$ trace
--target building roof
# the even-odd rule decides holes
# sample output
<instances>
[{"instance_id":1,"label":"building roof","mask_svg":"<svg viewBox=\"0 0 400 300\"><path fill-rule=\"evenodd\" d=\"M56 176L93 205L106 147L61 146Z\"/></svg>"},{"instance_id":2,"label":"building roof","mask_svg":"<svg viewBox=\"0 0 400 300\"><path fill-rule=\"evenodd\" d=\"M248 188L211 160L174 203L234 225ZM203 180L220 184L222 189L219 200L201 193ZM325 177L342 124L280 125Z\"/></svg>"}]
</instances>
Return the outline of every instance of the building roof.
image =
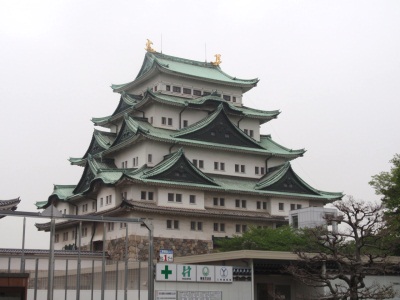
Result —
<instances>
[{"instance_id":1,"label":"building roof","mask_svg":"<svg viewBox=\"0 0 400 300\"><path fill-rule=\"evenodd\" d=\"M142 83L157 73L163 73L186 78L194 79L199 81L216 83L222 85L240 87L245 92L257 85L258 79L240 79L229 75L222 71L220 67L211 63L197 61L171 56L155 52L147 52L144 59L142 66L135 80L124 84L114 84L111 86L114 92L122 93L123 91L127 91Z\"/></svg>"},{"instance_id":2,"label":"building roof","mask_svg":"<svg viewBox=\"0 0 400 300\"><path fill-rule=\"evenodd\" d=\"M121 97L116 109L112 115L98 118L92 118L93 123L99 126L110 127L114 121L122 118L125 113L129 113L136 110L140 110L145 106L154 103L160 103L165 105L182 107L203 108L206 106L216 109L222 102L226 107L226 111L228 115L236 115L242 117L244 116L250 118L259 120L261 124L276 118L280 114L279 110L268 111L255 109L244 106L236 106L222 98L213 94L193 99L190 99L174 95L164 94L162 91L154 92L148 89L143 97L138 95L124 94ZM135 101L130 100L135 96Z\"/></svg>"},{"instance_id":3,"label":"building roof","mask_svg":"<svg viewBox=\"0 0 400 300\"><path fill-rule=\"evenodd\" d=\"M13 211L17 209L17 206L20 202L21 201L19 197L17 198L6 200L0 200L0 210L13 210Z\"/></svg>"}]
</instances>

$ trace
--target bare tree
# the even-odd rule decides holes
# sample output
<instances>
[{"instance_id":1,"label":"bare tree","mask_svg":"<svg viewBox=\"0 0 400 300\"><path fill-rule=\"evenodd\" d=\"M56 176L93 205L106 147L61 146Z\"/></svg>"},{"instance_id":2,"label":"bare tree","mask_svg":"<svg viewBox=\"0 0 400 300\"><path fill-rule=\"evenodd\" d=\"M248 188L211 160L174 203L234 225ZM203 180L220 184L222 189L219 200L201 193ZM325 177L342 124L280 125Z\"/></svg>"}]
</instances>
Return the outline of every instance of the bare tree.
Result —
<instances>
[{"instance_id":1,"label":"bare tree","mask_svg":"<svg viewBox=\"0 0 400 300\"><path fill-rule=\"evenodd\" d=\"M307 246L295 251L298 255L299 259L298 263L289 266L286 270L304 284L325 289L323 293L317 299L347 300L372 299L388 299L393 298L395 294L392 286L376 283L366 286L365 277L369 275L380 275L389 274L395 269L395 264L389 261L390 248L385 241L389 233L383 221L382 205L356 201L351 197L347 200L333 203L340 213L336 216L328 215L325 218L328 224L332 222L337 222L341 224L338 231L329 231L327 226L304 229L304 235L308 241Z\"/></svg>"}]
</instances>

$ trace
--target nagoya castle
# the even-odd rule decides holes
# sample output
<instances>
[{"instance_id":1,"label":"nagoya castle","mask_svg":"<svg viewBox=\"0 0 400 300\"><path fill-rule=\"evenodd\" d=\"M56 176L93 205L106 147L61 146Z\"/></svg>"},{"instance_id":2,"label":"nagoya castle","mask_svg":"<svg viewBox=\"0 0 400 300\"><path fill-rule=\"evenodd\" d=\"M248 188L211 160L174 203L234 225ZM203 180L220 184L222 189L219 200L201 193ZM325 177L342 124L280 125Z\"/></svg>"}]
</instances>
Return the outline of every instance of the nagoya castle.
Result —
<instances>
[{"instance_id":1,"label":"nagoya castle","mask_svg":"<svg viewBox=\"0 0 400 300\"><path fill-rule=\"evenodd\" d=\"M69 159L71 164L82 169L80 181L71 185L56 185L48 200L36 203L37 208L43 209L53 205L63 214L70 214L148 219L154 225L154 249L173 249L176 256L208 253L213 251L215 238L239 235L253 226L274 228L288 224L289 211L309 207L322 207L327 203L342 198L342 193L324 192L309 185L296 174L290 162L306 153L303 149L293 150L275 142L270 135L261 133L260 126L277 118L280 112L276 110L267 111L255 109L245 106L245 93L257 85L259 79L242 79L228 75L221 68L221 56L216 54L214 62L201 62L156 52L148 39L143 63L136 78L129 83L112 85L113 92L120 94L116 109L108 116L92 118L96 127L82 157ZM118 256L118 246L125 239L126 223L106 223L106 245L103 245L103 223L82 223L82 250L106 250ZM57 220L55 232L55 249L64 249L77 244L77 220ZM145 256L148 231L137 224L129 223L129 256L139 258ZM39 230L49 231L50 223L35 224Z\"/></svg>"}]
</instances>

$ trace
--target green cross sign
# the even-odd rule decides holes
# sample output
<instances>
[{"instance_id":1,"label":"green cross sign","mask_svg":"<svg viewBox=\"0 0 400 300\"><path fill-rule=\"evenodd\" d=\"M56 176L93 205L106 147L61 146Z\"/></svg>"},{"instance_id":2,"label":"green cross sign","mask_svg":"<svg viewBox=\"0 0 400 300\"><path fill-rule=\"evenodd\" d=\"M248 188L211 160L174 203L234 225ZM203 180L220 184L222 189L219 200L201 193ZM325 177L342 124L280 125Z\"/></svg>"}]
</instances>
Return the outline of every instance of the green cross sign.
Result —
<instances>
[{"instance_id":1,"label":"green cross sign","mask_svg":"<svg viewBox=\"0 0 400 300\"><path fill-rule=\"evenodd\" d=\"M168 279L168 276L172 274L172 270L169 270L168 265L165 265L165 266L164 270L161 270L161 274L165 276L163 277L166 279Z\"/></svg>"}]
</instances>

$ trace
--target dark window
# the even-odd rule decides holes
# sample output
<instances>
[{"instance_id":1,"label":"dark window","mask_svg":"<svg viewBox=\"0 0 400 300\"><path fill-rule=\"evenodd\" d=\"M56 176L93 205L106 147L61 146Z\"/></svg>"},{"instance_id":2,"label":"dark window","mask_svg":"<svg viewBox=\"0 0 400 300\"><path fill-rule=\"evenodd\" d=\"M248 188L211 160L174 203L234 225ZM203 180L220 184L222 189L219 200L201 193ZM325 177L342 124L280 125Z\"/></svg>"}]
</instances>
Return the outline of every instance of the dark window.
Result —
<instances>
[{"instance_id":1,"label":"dark window","mask_svg":"<svg viewBox=\"0 0 400 300\"><path fill-rule=\"evenodd\" d=\"M214 226L214 231L219 231L219 224L218 223L214 223L213 228Z\"/></svg>"},{"instance_id":2,"label":"dark window","mask_svg":"<svg viewBox=\"0 0 400 300\"><path fill-rule=\"evenodd\" d=\"M170 91L171 89L170 85L166 85L166 91Z\"/></svg>"},{"instance_id":3,"label":"dark window","mask_svg":"<svg viewBox=\"0 0 400 300\"><path fill-rule=\"evenodd\" d=\"M242 208L246 208L247 207L247 203L246 200L242 200L241 202L242 204Z\"/></svg>"},{"instance_id":4,"label":"dark window","mask_svg":"<svg viewBox=\"0 0 400 300\"><path fill-rule=\"evenodd\" d=\"M284 203L279 203L279 210L282 210L280 211L284 210Z\"/></svg>"},{"instance_id":5,"label":"dark window","mask_svg":"<svg viewBox=\"0 0 400 300\"><path fill-rule=\"evenodd\" d=\"M239 172L239 164L235 164L235 172Z\"/></svg>"},{"instance_id":6,"label":"dark window","mask_svg":"<svg viewBox=\"0 0 400 300\"><path fill-rule=\"evenodd\" d=\"M210 92L203 92L203 96L207 96L211 94Z\"/></svg>"},{"instance_id":7,"label":"dark window","mask_svg":"<svg viewBox=\"0 0 400 300\"><path fill-rule=\"evenodd\" d=\"M248 130L246 129L244 129L244 133L247 134L248 134Z\"/></svg>"},{"instance_id":8,"label":"dark window","mask_svg":"<svg viewBox=\"0 0 400 300\"><path fill-rule=\"evenodd\" d=\"M223 232L225 231L225 225L226 224L222 223L220 225L220 231Z\"/></svg>"},{"instance_id":9,"label":"dark window","mask_svg":"<svg viewBox=\"0 0 400 300\"><path fill-rule=\"evenodd\" d=\"M182 194L176 194L176 202L182 202Z\"/></svg>"},{"instance_id":10,"label":"dark window","mask_svg":"<svg viewBox=\"0 0 400 300\"><path fill-rule=\"evenodd\" d=\"M178 229L179 227L179 221L178 220L174 220L174 229Z\"/></svg>"},{"instance_id":11,"label":"dark window","mask_svg":"<svg viewBox=\"0 0 400 300\"><path fill-rule=\"evenodd\" d=\"M183 127L188 127L188 120L183 120Z\"/></svg>"},{"instance_id":12,"label":"dark window","mask_svg":"<svg viewBox=\"0 0 400 300\"><path fill-rule=\"evenodd\" d=\"M194 195L190 195L189 199L190 197L190 204L195 204L196 202L196 196Z\"/></svg>"},{"instance_id":13,"label":"dark window","mask_svg":"<svg viewBox=\"0 0 400 300\"><path fill-rule=\"evenodd\" d=\"M237 199L235 201L235 207L239 208L240 206L240 201L241 200Z\"/></svg>"},{"instance_id":14,"label":"dark window","mask_svg":"<svg viewBox=\"0 0 400 300\"><path fill-rule=\"evenodd\" d=\"M198 163L197 159L193 159L193 165L197 167L198 166L197 161Z\"/></svg>"},{"instance_id":15,"label":"dark window","mask_svg":"<svg viewBox=\"0 0 400 300\"><path fill-rule=\"evenodd\" d=\"M290 207L291 210L295 210L296 208L295 204L291 204Z\"/></svg>"},{"instance_id":16,"label":"dark window","mask_svg":"<svg viewBox=\"0 0 400 300\"><path fill-rule=\"evenodd\" d=\"M159 87L155 86L154 89L154 91L157 91L157 88Z\"/></svg>"},{"instance_id":17,"label":"dark window","mask_svg":"<svg viewBox=\"0 0 400 300\"><path fill-rule=\"evenodd\" d=\"M236 232L239 233L241 232L241 225L240 224L236 224Z\"/></svg>"},{"instance_id":18,"label":"dark window","mask_svg":"<svg viewBox=\"0 0 400 300\"><path fill-rule=\"evenodd\" d=\"M166 117L162 117L162 125L166 125Z\"/></svg>"},{"instance_id":19,"label":"dark window","mask_svg":"<svg viewBox=\"0 0 400 300\"><path fill-rule=\"evenodd\" d=\"M191 89L187 88L183 88L183 93L185 94L189 94L190 96L191 92Z\"/></svg>"},{"instance_id":20,"label":"dark window","mask_svg":"<svg viewBox=\"0 0 400 300\"><path fill-rule=\"evenodd\" d=\"M255 174L259 174L259 167L256 166L255 169Z\"/></svg>"},{"instance_id":21,"label":"dark window","mask_svg":"<svg viewBox=\"0 0 400 300\"><path fill-rule=\"evenodd\" d=\"M152 154L148 154L148 162L151 163L152 161Z\"/></svg>"},{"instance_id":22,"label":"dark window","mask_svg":"<svg viewBox=\"0 0 400 300\"><path fill-rule=\"evenodd\" d=\"M242 225L242 232L246 232L247 230L247 225L243 224L245 225Z\"/></svg>"},{"instance_id":23,"label":"dark window","mask_svg":"<svg viewBox=\"0 0 400 300\"><path fill-rule=\"evenodd\" d=\"M225 164L221 162L220 165L220 170L224 171L225 169Z\"/></svg>"},{"instance_id":24,"label":"dark window","mask_svg":"<svg viewBox=\"0 0 400 300\"><path fill-rule=\"evenodd\" d=\"M167 220L167 228L170 229L172 228L172 220Z\"/></svg>"},{"instance_id":25,"label":"dark window","mask_svg":"<svg viewBox=\"0 0 400 300\"><path fill-rule=\"evenodd\" d=\"M204 168L204 161L203 160L199 160L199 168L202 168L200 169Z\"/></svg>"},{"instance_id":26,"label":"dark window","mask_svg":"<svg viewBox=\"0 0 400 300\"><path fill-rule=\"evenodd\" d=\"M146 200L146 191L141 191L141 200Z\"/></svg>"},{"instance_id":27,"label":"dark window","mask_svg":"<svg viewBox=\"0 0 400 300\"><path fill-rule=\"evenodd\" d=\"M218 198L213 198L213 205L216 206L218 205Z\"/></svg>"},{"instance_id":28,"label":"dark window","mask_svg":"<svg viewBox=\"0 0 400 300\"><path fill-rule=\"evenodd\" d=\"M201 91L199 90L193 90L193 95L197 96L201 96Z\"/></svg>"},{"instance_id":29,"label":"dark window","mask_svg":"<svg viewBox=\"0 0 400 300\"><path fill-rule=\"evenodd\" d=\"M261 209L261 202L259 201L257 201L257 209Z\"/></svg>"},{"instance_id":30,"label":"dark window","mask_svg":"<svg viewBox=\"0 0 400 300\"><path fill-rule=\"evenodd\" d=\"M262 175L265 174L265 168L263 167L261 167L261 173Z\"/></svg>"},{"instance_id":31,"label":"dark window","mask_svg":"<svg viewBox=\"0 0 400 300\"><path fill-rule=\"evenodd\" d=\"M220 206L225 206L225 199L224 198L220 198Z\"/></svg>"},{"instance_id":32,"label":"dark window","mask_svg":"<svg viewBox=\"0 0 400 300\"><path fill-rule=\"evenodd\" d=\"M297 209L301 209L302 207L302 205L301 204L297 204Z\"/></svg>"},{"instance_id":33,"label":"dark window","mask_svg":"<svg viewBox=\"0 0 400 300\"><path fill-rule=\"evenodd\" d=\"M233 97L233 102L236 102L236 97Z\"/></svg>"},{"instance_id":34,"label":"dark window","mask_svg":"<svg viewBox=\"0 0 400 300\"><path fill-rule=\"evenodd\" d=\"M181 93L181 87L173 86L173 92Z\"/></svg>"},{"instance_id":35,"label":"dark window","mask_svg":"<svg viewBox=\"0 0 400 300\"><path fill-rule=\"evenodd\" d=\"M174 200L174 194L172 193L168 193L168 200L169 202L173 202Z\"/></svg>"},{"instance_id":36,"label":"dark window","mask_svg":"<svg viewBox=\"0 0 400 300\"><path fill-rule=\"evenodd\" d=\"M197 228L200 232L202 229L202 222L197 222Z\"/></svg>"},{"instance_id":37,"label":"dark window","mask_svg":"<svg viewBox=\"0 0 400 300\"><path fill-rule=\"evenodd\" d=\"M263 202L263 209L267 209L267 202Z\"/></svg>"},{"instance_id":38,"label":"dark window","mask_svg":"<svg viewBox=\"0 0 400 300\"><path fill-rule=\"evenodd\" d=\"M192 221L191 222L191 230L196 230L196 222Z\"/></svg>"},{"instance_id":39,"label":"dark window","mask_svg":"<svg viewBox=\"0 0 400 300\"><path fill-rule=\"evenodd\" d=\"M227 95L223 95L223 99L227 101L230 101L231 100L231 96Z\"/></svg>"},{"instance_id":40,"label":"dark window","mask_svg":"<svg viewBox=\"0 0 400 300\"><path fill-rule=\"evenodd\" d=\"M219 163L218 162L214 162L214 169L217 170L218 170Z\"/></svg>"},{"instance_id":41,"label":"dark window","mask_svg":"<svg viewBox=\"0 0 400 300\"><path fill-rule=\"evenodd\" d=\"M154 200L154 193L152 192L148 192L148 200Z\"/></svg>"},{"instance_id":42,"label":"dark window","mask_svg":"<svg viewBox=\"0 0 400 300\"><path fill-rule=\"evenodd\" d=\"M173 123L172 118L168 118L168 125L170 125L170 127Z\"/></svg>"},{"instance_id":43,"label":"dark window","mask_svg":"<svg viewBox=\"0 0 400 300\"><path fill-rule=\"evenodd\" d=\"M241 165L241 173L245 173L245 165Z\"/></svg>"},{"instance_id":44,"label":"dark window","mask_svg":"<svg viewBox=\"0 0 400 300\"><path fill-rule=\"evenodd\" d=\"M254 131L253 130L249 130L249 134L251 138L252 137L254 136Z\"/></svg>"}]
</instances>

